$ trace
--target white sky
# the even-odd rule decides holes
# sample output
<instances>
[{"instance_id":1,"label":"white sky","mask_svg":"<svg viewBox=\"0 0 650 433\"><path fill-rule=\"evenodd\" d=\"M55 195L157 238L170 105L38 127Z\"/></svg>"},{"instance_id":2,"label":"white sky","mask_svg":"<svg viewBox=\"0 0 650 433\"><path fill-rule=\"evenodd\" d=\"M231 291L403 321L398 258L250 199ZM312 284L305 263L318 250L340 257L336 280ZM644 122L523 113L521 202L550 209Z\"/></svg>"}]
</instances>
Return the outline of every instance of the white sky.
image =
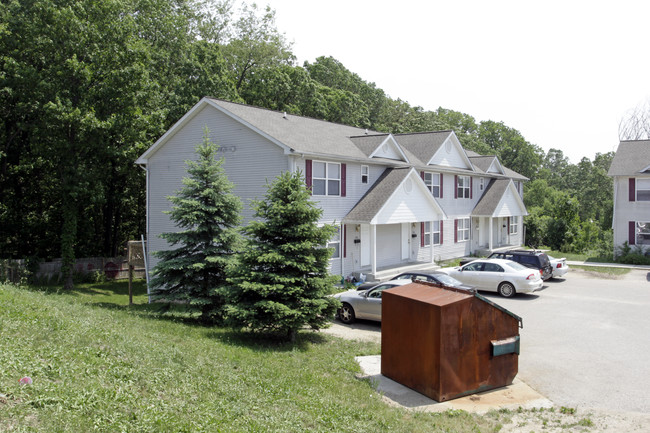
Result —
<instances>
[{"instance_id":1,"label":"white sky","mask_svg":"<svg viewBox=\"0 0 650 433\"><path fill-rule=\"evenodd\" d=\"M584 156L592 160L596 152L614 151L618 143L618 124L627 112L650 98L650 0L589 1L577 0L518 1L486 0L392 0L331 0L316 2L305 0L258 0L259 5L269 5L276 10L277 29L291 41L300 66L305 61L313 62L318 56L332 56L367 82L373 82L389 96L429 110L436 110L439 106L469 114L478 122L484 120L502 121L509 127L519 130L527 140L543 149L558 148L575 164Z\"/></svg>"}]
</instances>

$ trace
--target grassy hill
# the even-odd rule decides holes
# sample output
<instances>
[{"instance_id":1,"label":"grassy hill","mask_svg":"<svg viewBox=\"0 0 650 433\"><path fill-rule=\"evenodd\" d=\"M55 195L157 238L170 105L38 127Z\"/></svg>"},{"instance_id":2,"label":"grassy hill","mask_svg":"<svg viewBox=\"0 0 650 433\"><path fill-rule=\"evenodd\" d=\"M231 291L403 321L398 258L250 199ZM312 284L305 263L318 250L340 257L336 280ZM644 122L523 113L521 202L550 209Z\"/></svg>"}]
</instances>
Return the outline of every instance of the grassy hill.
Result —
<instances>
[{"instance_id":1,"label":"grassy hill","mask_svg":"<svg viewBox=\"0 0 650 433\"><path fill-rule=\"evenodd\" d=\"M147 305L142 282L136 286L135 305L128 306L126 283L81 284L74 292L63 292L53 288L21 288L0 284L0 431L23 432L202 432L286 432L293 431L352 432L367 431L458 432L497 431L500 427L495 419L456 411L439 414L416 413L387 406L368 381L355 378L360 371L354 356L380 353L380 347L376 344L347 341L309 331L301 332L296 343L286 344L225 329L203 327L182 314L161 315L155 311L158 307ZM33 378L33 385L22 385L18 382L24 375Z\"/></svg>"}]
</instances>

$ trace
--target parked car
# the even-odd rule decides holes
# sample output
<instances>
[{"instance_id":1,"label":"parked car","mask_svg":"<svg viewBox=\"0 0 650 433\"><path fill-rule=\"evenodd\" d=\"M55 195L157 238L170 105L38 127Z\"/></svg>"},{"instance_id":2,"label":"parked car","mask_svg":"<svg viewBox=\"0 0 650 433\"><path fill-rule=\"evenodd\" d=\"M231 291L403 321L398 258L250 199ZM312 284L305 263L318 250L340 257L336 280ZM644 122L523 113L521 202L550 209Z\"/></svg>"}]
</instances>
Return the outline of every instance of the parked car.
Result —
<instances>
[{"instance_id":1,"label":"parked car","mask_svg":"<svg viewBox=\"0 0 650 433\"><path fill-rule=\"evenodd\" d=\"M516 262L510 260L500 259L477 259L464 266L439 269L467 285L475 286L479 290L491 291L496 292L505 297L510 297L518 293L530 293L542 288L543 282L539 272Z\"/></svg>"},{"instance_id":2,"label":"parked car","mask_svg":"<svg viewBox=\"0 0 650 433\"><path fill-rule=\"evenodd\" d=\"M559 277L563 277L569 270L569 266L566 262L566 258L555 258L551 256L548 256L551 264L552 270L552 274L551 278Z\"/></svg>"},{"instance_id":3,"label":"parked car","mask_svg":"<svg viewBox=\"0 0 650 433\"><path fill-rule=\"evenodd\" d=\"M381 301L382 291L387 289L412 283L410 279L399 279L377 284L369 289L360 291L355 289L333 295L336 298L340 300L342 304L337 313L337 317L345 324L352 324L357 318L370 320L381 321Z\"/></svg>"},{"instance_id":4,"label":"parked car","mask_svg":"<svg viewBox=\"0 0 650 433\"><path fill-rule=\"evenodd\" d=\"M488 258L512 260L530 268L539 269L543 281L552 277L552 269L548 255L542 251L528 250L509 250L502 252L493 252Z\"/></svg>"},{"instance_id":5,"label":"parked car","mask_svg":"<svg viewBox=\"0 0 650 433\"><path fill-rule=\"evenodd\" d=\"M409 272L405 272L395 276L390 281L406 279L413 281L424 281L433 283L448 287L471 291L475 289L471 286L465 285L456 279L440 271L411 271ZM366 290L377 284L377 282L371 282L369 283L364 283L357 287L357 290Z\"/></svg>"}]
</instances>

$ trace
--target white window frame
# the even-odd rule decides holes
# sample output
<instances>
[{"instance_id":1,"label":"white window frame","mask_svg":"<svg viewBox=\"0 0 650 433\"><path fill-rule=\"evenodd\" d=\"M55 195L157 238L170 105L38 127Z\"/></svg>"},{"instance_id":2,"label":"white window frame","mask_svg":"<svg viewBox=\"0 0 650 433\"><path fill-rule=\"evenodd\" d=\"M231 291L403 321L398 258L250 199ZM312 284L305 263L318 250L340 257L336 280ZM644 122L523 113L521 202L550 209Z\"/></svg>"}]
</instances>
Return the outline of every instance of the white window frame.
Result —
<instances>
[{"instance_id":1,"label":"white window frame","mask_svg":"<svg viewBox=\"0 0 650 433\"><path fill-rule=\"evenodd\" d=\"M513 235L518 233L518 216L511 216L510 219L509 234Z\"/></svg>"},{"instance_id":2,"label":"white window frame","mask_svg":"<svg viewBox=\"0 0 650 433\"><path fill-rule=\"evenodd\" d=\"M457 199L466 198L470 199L471 191L471 177L464 175L457 175L457 183L456 187L457 191Z\"/></svg>"},{"instance_id":3,"label":"white window frame","mask_svg":"<svg viewBox=\"0 0 650 433\"><path fill-rule=\"evenodd\" d=\"M636 192L635 196L637 201L650 201L650 178L636 178L635 185ZM640 185L643 185L643 188L640 188Z\"/></svg>"},{"instance_id":4,"label":"white window frame","mask_svg":"<svg viewBox=\"0 0 650 433\"><path fill-rule=\"evenodd\" d=\"M431 229L431 224L429 221L424 222L423 237L423 246L426 247L432 246L431 245L432 234Z\"/></svg>"},{"instance_id":5,"label":"white window frame","mask_svg":"<svg viewBox=\"0 0 650 433\"><path fill-rule=\"evenodd\" d=\"M424 172L424 181L427 188L435 198L440 198L440 177L443 175L440 173Z\"/></svg>"},{"instance_id":6,"label":"white window frame","mask_svg":"<svg viewBox=\"0 0 650 433\"><path fill-rule=\"evenodd\" d=\"M458 218L457 220L457 224L456 242L466 242L470 240L470 218Z\"/></svg>"},{"instance_id":7,"label":"white window frame","mask_svg":"<svg viewBox=\"0 0 650 433\"><path fill-rule=\"evenodd\" d=\"M431 238L433 241L433 245L441 245L441 241L440 243L441 237L440 222L439 220L437 221L433 221L433 223L431 233Z\"/></svg>"},{"instance_id":8,"label":"white window frame","mask_svg":"<svg viewBox=\"0 0 650 433\"><path fill-rule=\"evenodd\" d=\"M480 179L479 186L479 190L482 191L484 190L484 184L485 178L481 177Z\"/></svg>"},{"instance_id":9,"label":"white window frame","mask_svg":"<svg viewBox=\"0 0 650 433\"><path fill-rule=\"evenodd\" d=\"M329 248L333 248L334 252L330 258L330 260L335 259L341 259L341 227L336 225L337 231L327 244L326 247Z\"/></svg>"},{"instance_id":10,"label":"white window frame","mask_svg":"<svg viewBox=\"0 0 650 433\"><path fill-rule=\"evenodd\" d=\"M636 221L635 226L635 245L650 245L650 221Z\"/></svg>"},{"instance_id":11,"label":"white window frame","mask_svg":"<svg viewBox=\"0 0 650 433\"><path fill-rule=\"evenodd\" d=\"M322 161L312 161L312 195L317 196L341 196L341 188L342 184L341 173L341 164L337 163ZM325 177L316 176L316 166L319 164L324 164ZM316 187L317 182L324 182L324 194L318 194ZM330 183L337 182L338 188L338 192L335 194L330 192ZM332 174L332 167L338 167L338 178Z\"/></svg>"},{"instance_id":12,"label":"white window frame","mask_svg":"<svg viewBox=\"0 0 650 433\"><path fill-rule=\"evenodd\" d=\"M369 183L369 166L367 165L361 165L361 182L362 184L366 184Z\"/></svg>"}]
</instances>

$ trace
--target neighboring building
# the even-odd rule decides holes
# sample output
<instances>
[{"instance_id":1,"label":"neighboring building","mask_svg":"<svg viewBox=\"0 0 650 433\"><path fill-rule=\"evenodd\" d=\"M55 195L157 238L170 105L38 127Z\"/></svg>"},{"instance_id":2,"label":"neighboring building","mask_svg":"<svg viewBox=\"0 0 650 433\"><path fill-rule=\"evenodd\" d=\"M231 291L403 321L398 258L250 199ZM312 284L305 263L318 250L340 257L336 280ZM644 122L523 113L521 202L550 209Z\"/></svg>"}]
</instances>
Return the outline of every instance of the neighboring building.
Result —
<instances>
[{"instance_id":1,"label":"neighboring building","mask_svg":"<svg viewBox=\"0 0 650 433\"><path fill-rule=\"evenodd\" d=\"M614 199L613 220L614 252L627 241L629 245L637 245L645 248L650 245L650 140L636 140L634 141L622 141L619 145L610 167L608 175L613 177Z\"/></svg>"},{"instance_id":2,"label":"neighboring building","mask_svg":"<svg viewBox=\"0 0 650 433\"><path fill-rule=\"evenodd\" d=\"M340 230L328 245L336 250L330 264L332 273L342 275L362 272L376 277L379 270L414 264L428 264L477 252L487 253L499 247L523 245L523 216L527 215L523 200L523 183L527 178L502 166L496 157L480 155L464 150L453 131L400 134L387 134L205 97L198 103L137 160L147 170L147 237L150 252L169 248L159 234L177 230L164 212L171 208L168 198L181 188L181 179L186 176L185 160L196 159L195 146L201 142L205 126L209 129L211 139L220 146L220 153L225 159L224 167L228 177L235 185L234 191L244 202L244 224L251 218L250 199L263 198L266 191L265 185L284 171L302 171L314 199L323 210L322 223L335 223ZM150 269L157 259L150 257Z\"/></svg>"}]
</instances>

